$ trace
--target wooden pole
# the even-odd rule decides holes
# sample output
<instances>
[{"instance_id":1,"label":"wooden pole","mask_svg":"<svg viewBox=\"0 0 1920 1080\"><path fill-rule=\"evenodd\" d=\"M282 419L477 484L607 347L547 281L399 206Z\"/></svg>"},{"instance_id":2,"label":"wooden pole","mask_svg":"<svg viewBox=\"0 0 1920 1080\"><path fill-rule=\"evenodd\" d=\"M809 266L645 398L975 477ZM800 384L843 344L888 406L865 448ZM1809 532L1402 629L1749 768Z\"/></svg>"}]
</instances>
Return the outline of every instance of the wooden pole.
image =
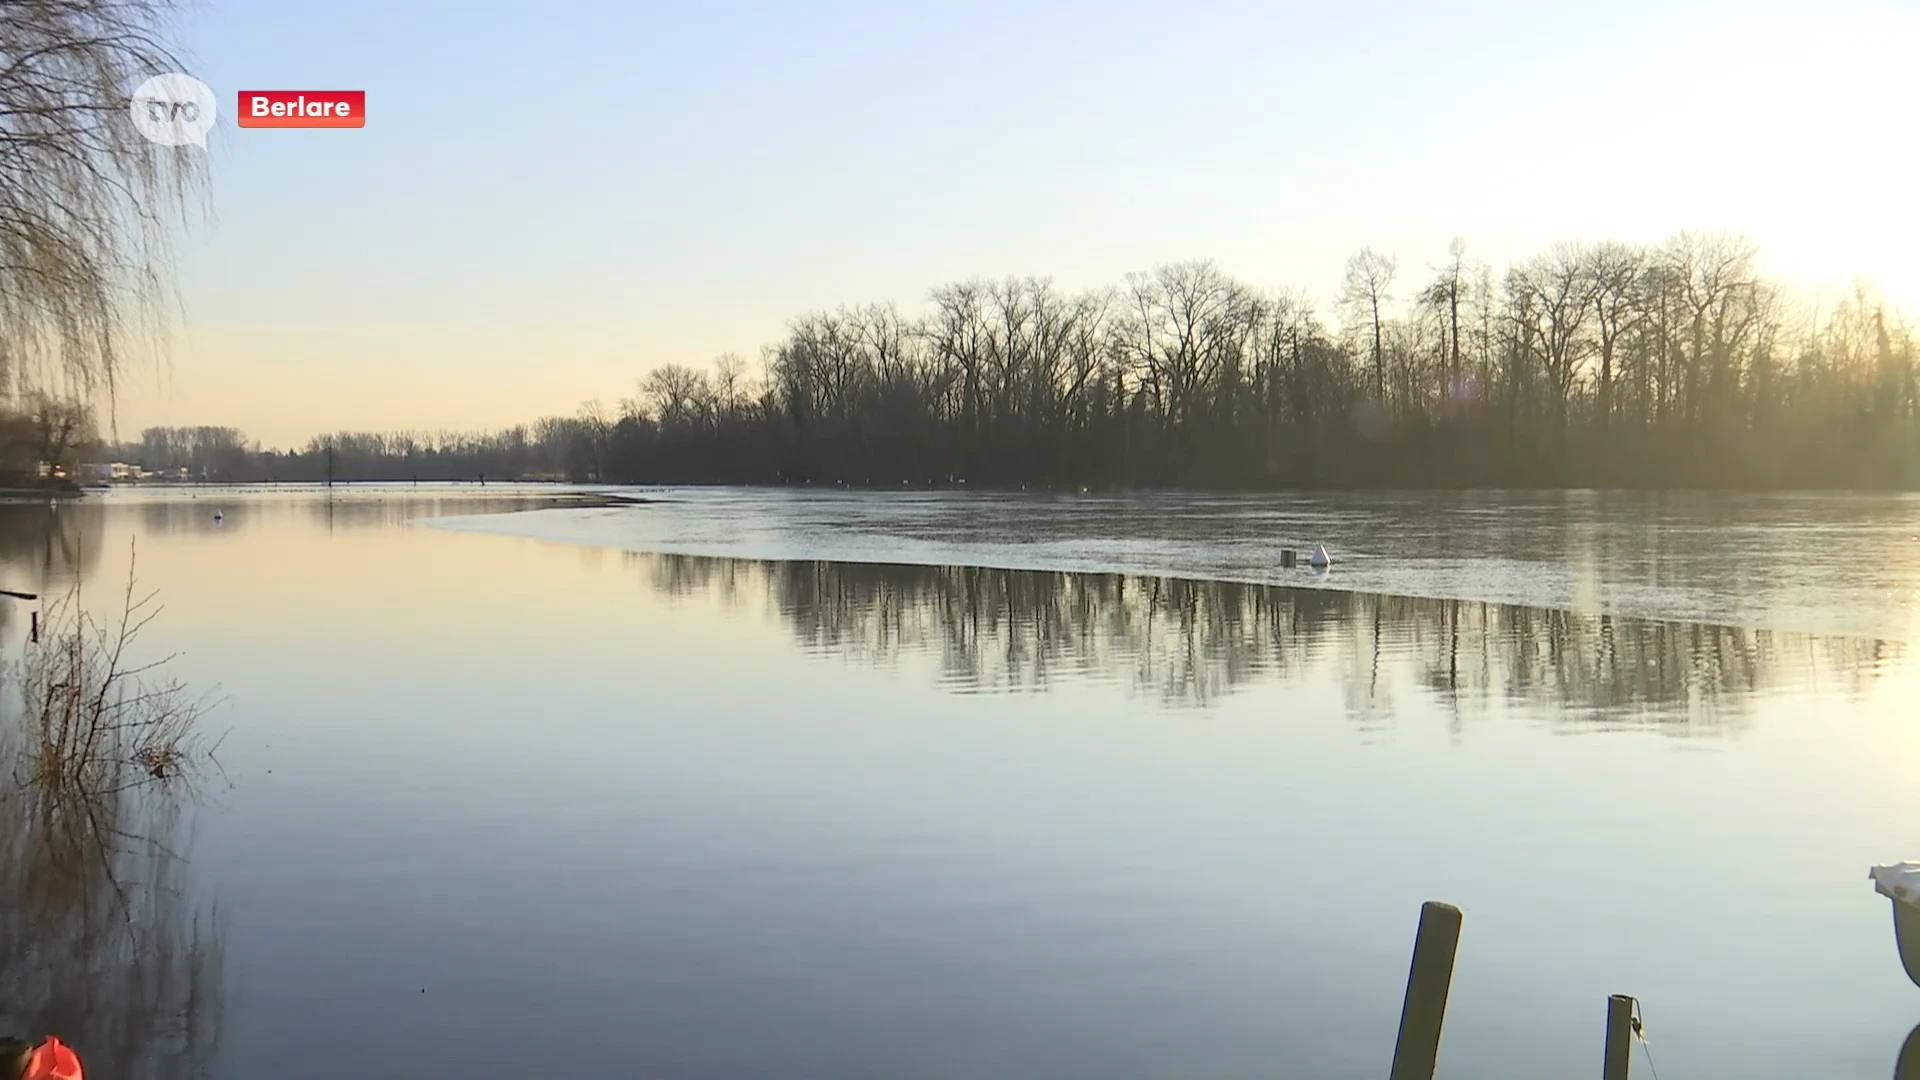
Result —
<instances>
[{"instance_id":1,"label":"wooden pole","mask_svg":"<svg viewBox=\"0 0 1920 1080\"><path fill-rule=\"evenodd\" d=\"M1628 1080L1632 1039L1631 1028L1634 1000L1631 996L1615 994L1608 997L1606 1036L1603 1071L1603 1080Z\"/></svg>"},{"instance_id":2,"label":"wooden pole","mask_svg":"<svg viewBox=\"0 0 1920 1080\"><path fill-rule=\"evenodd\" d=\"M1389 1080L1433 1080L1439 1044L1462 920L1462 912L1451 904L1427 902L1422 907Z\"/></svg>"}]
</instances>

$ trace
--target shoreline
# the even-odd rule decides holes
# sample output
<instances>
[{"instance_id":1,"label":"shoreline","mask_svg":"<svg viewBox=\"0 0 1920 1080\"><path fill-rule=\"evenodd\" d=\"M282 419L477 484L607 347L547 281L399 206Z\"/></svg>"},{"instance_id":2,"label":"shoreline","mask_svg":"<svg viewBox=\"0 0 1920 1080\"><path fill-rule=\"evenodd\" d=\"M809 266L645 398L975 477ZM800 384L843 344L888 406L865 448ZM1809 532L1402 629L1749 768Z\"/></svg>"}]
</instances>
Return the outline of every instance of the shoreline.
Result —
<instances>
[{"instance_id":1,"label":"shoreline","mask_svg":"<svg viewBox=\"0 0 1920 1080\"><path fill-rule=\"evenodd\" d=\"M1150 485L982 484L935 482L888 484L719 482L715 481L571 481L499 479L482 486L471 480L335 479L333 486L346 489L393 488L475 489L487 494L495 484L513 494L512 487L574 489L580 487L642 489L733 490L767 492L903 494L936 492L1004 495L1101 496L1168 495L1197 496L1319 496L1345 494L1538 495L1585 493L1657 495L1714 495L1734 497L1862 495L1881 496L1920 496L1920 488L1889 486L1813 486L1809 487L1644 485L1607 486L1579 485L1489 486L1382 485L1306 485L1271 487ZM325 489L321 481L220 481L122 483L87 485L80 490L55 492L57 498L78 498L90 492L133 490L245 489L278 490ZM654 503L661 499L602 491L568 491L563 497L604 498L624 503ZM0 488L0 499L42 497L49 492L41 489Z\"/></svg>"},{"instance_id":2,"label":"shoreline","mask_svg":"<svg viewBox=\"0 0 1920 1080\"><path fill-rule=\"evenodd\" d=\"M72 488L56 487L20 487L0 486L0 502L18 502L46 500L53 501L65 500L70 501L85 497L87 490L76 486Z\"/></svg>"}]
</instances>

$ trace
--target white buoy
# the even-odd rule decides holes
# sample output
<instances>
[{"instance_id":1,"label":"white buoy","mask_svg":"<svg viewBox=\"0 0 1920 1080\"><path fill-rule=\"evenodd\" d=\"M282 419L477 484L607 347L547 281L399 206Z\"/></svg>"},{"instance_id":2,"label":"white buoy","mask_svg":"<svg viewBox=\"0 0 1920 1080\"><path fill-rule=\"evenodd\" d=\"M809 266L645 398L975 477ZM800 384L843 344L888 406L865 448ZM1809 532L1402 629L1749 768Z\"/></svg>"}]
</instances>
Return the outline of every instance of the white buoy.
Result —
<instances>
[{"instance_id":1,"label":"white buoy","mask_svg":"<svg viewBox=\"0 0 1920 1080\"><path fill-rule=\"evenodd\" d=\"M221 510L216 510L213 515L214 521L219 521L223 520L223 514Z\"/></svg>"},{"instance_id":2,"label":"white buoy","mask_svg":"<svg viewBox=\"0 0 1920 1080\"><path fill-rule=\"evenodd\" d=\"M1331 558L1324 544L1318 544L1314 549L1309 558L1309 564L1313 567L1319 569L1326 569L1331 567Z\"/></svg>"}]
</instances>

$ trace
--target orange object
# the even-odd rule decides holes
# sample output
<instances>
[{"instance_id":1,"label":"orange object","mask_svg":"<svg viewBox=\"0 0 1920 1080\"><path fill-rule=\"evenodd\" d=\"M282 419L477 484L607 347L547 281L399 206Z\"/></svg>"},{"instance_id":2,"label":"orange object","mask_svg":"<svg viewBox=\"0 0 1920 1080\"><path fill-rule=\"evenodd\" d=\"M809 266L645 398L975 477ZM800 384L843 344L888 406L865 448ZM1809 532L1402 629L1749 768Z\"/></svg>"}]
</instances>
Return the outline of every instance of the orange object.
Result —
<instances>
[{"instance_id":1,"label":"orange object","mask_svg":"<svg viewBox=\"0 0 1920 1080\"><path fill-rule=\"evenodd\" d=\"M84 1080L79 1057L56 1037L48 1036L45 1041L35 1048L29 1057L21 1080Z\"/></svg>"}]
</instances>

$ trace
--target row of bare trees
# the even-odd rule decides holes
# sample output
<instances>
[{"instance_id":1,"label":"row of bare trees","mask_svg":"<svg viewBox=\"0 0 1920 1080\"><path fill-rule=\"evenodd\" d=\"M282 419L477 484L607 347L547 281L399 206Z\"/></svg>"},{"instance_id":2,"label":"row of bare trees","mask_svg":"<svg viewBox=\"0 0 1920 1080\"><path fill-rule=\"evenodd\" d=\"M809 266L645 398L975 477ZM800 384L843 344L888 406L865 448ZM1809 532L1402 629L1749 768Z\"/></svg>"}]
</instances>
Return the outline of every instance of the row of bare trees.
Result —
<instances>
[{"instance_id":1,"label":"row of bare trees","mask_svg":"<svg viewBox=\"0 0 1920 1080\"><path fill-rule=\"evenodd\" d=\"M1915 327L1863 285L1838 298L1801 297L1761 276L1754 247L1739 237L1683 233L1660 245L1560 244L1497 275L1458 243L1417 279L1389 255L1363 249L1350 259L1339 294L1324 313L1300 291L1262 292L1204 261L1165 266L1105 289L1070 294L1039 278L960 282L933 289L922 312L881 304L801 315L755 365L729 354L705 371L671 363L651 370L628 400L493 433L335 433L292 452L239 451L231 429L192 429L191 439L227 431L215 453L170 449L184 428L148 431L137 453L150 469L219 458L211 480L562 478L585 481L1086 486L1625 486L1910 487L1920 483L1920 400Z\"/></svg>"},{"instance_id":2,"label":"row of bare trees","mask_svg":"<svg viewBox=\"0 0 1920 1080\"><path fill-rule=\"evenodd\" d=\"M579 417L550 417L531 425L490 432L340 432L312 438L298 451L264 450L237 427L147 427L137 441L106 448L105 455L170 477L184 468L190 478L215 482L320 482L328 479L385 481L562 478L597 481L601 473L599 461L613 424L602 407L589 404Z\"/></svg>"},{"instance_id":3,"label":"row of bare trees","mask_svg":"<svg viewBox=\"0 0 1920 1080\"><path fill-rule=\"evenodd\" d=\"M620 480L849 483L1289 485L1388 483L1426 485L1518 484L1906 486L1920 481L1920 417L1915 328L1865 287L1824 301L1794 295L1759 274L1755 247L1739 237L1684 233L1660 245L1560 244L1497 275L1456 242L1438 265L1410 282L1395 258L1367 249L1351 258L1336 303L1324 314L1300 292L1262 292L1204 261L1166 266L1108 288L1070 295L1044 280L971 281L938 287L919 314L882 304L802 315L765 355L757 378L739 357L725 356L710 373L670 364L650 373L602 440L605 475Z\"/></svg>"}]
</instances>

